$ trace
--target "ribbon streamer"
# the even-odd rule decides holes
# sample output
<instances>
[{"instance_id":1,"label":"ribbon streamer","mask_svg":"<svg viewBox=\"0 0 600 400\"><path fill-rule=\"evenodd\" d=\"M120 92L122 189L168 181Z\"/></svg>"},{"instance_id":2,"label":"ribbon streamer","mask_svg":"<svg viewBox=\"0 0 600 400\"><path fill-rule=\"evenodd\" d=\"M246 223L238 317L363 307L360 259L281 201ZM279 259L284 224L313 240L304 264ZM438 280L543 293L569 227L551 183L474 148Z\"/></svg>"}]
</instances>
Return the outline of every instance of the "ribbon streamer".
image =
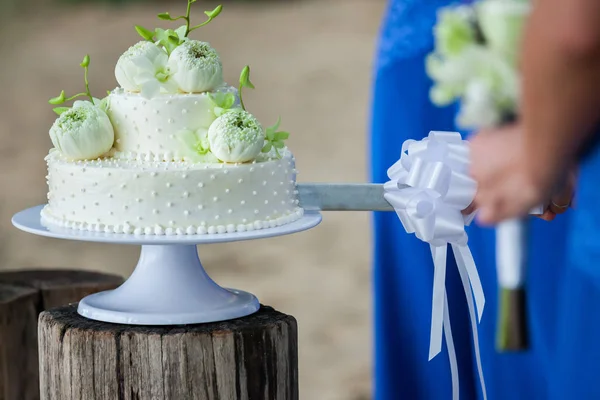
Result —
<instances>
[{"instance_id":1,"label":"ribbon streamer","mask_svg":"<svg viewBox=\"0 0 600 400\"><path fill-rule=\"evenodd\" d=\"M469 160L469 144L456 132L442 132L432 131L427 138L420 141L410 140L403 143L401 159L388 169L389 180L384 186L384 197L393 207L407 233L413 233L421 240L430 244L434 268L432 311L430 338L429 361L441 352L443 335L446 341L449 355L452 380L452 399L457 400L459 396L459 379L456 355L452 336L445 283L447 252L448 244L452 247L467 300L471 321L477 366L484 399L487 397L481 364L477 326L483 314L485 299L480 279L470 250L467 244L468 238L464 228L472 221L474 214L464 216L461 211L471 204L476 192L476 182L468 176Z\"/></svg>"}]
</instances>

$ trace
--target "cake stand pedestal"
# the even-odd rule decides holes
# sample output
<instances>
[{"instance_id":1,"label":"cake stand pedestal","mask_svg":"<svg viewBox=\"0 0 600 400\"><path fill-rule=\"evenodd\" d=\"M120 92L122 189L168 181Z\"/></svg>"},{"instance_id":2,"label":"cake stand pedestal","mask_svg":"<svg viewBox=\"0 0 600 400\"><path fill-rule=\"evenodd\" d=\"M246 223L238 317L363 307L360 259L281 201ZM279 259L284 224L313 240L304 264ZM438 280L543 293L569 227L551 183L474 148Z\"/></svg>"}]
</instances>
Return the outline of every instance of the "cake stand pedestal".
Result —
<instances>
[{"instance_id":1,"label":"cake stand pedestal","mask_svg":"<svg viewBox=\"0 0 600 400\"><path fill-rule=\"evenodd\" d=\"M223 288L211 279L204 269L199 259L196 246L200 244L220 243L273 237L300 232L317 226L321 221L320 212L308 212L299 220L279 227L239 233L169 236L148 236L79 231L42 225L40 214L43 206L36 206L15 214L12 220L13 226L32 234L61 239L108 243L141 245L141 254L136 267L129 279L116 289L90 295L81 300L77 310L80 315L97 321L136 325L173 325L202 323L228 320L250 315L259 309L259 300L253 295L244 291Z\"/></svg>"}]
</instances>

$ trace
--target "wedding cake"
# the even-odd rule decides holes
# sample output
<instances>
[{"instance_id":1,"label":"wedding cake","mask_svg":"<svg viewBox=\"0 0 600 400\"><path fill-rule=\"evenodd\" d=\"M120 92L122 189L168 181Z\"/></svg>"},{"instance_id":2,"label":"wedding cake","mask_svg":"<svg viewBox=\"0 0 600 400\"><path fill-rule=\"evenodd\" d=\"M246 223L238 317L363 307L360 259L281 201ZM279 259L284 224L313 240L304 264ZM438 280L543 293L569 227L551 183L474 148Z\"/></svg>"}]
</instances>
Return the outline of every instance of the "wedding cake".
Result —
<instances>
[{"instance_id":1,"label":"wedding cake","mask_svg":"<svg viewBox=\"0 0 600 400\"><path fill-rule=\"evenodd\" d=\"M186 23L175 30L158 28L153 31L137 25L136 30L144 40L130 47L117 61L115 77L120 86L100 100L92 96L87 78L90 59L87 55L80 66L84 69L85 91L69 98L64 92L49 101L56 106L80 98L69 107L62 106L53 109L59 116L49 131L53 146L46 158L48 168L48 203L42 211L42 221L46 224L82 230L143 235L173 235L240 232L278 226L292 222L303 216L303 210L298 206L294 157L284 143L290 134L278 130L279 122L266 130L244 106L243 88L255 88L250 80L248 66L243 68L237 89L224 83L219 55L208 43L188 38L191 32L212 21L222 10L221 6L206 12L207 20L196 26L191 25L190 6L197 0L188 0L187 14L174 18L168 13L159 14L160 19L168 21L182 20Z\"/></svg>"}]
</instances>

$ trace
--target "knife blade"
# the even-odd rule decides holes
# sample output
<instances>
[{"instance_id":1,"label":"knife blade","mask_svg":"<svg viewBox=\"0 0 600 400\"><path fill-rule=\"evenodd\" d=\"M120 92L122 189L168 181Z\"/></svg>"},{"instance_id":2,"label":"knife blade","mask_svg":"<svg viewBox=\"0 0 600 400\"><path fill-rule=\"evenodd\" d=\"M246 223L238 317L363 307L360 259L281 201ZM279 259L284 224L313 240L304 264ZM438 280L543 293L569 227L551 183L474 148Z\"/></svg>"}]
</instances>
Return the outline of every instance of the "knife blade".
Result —
<instances>
[{"instance_id":1,"label":"knife blade","mask_svg":"<svg viewBox=\"0 0 600 400\"><path fill-rule=\"evenodd\" d=\"M384 184L362 183L298 183L297 188L298 192L299 206L309 211L394 211L393 207L384 198ZM539 206L530 211L530 215L541 215L546 207Z\"/></svg>"},{"instance_id":2,"label":"knife blade","mask_svg":"<svg viewBox=\"0 0 600 400\"><path fill-rule=\"evenodd\" d=\"M307 210L332 211L394 211L393 207L384 198L384 193L383 184L357 183L341 184L343 183L298 183L297 188L298 192L299 206Z\"/></svg>"}]
</instances>

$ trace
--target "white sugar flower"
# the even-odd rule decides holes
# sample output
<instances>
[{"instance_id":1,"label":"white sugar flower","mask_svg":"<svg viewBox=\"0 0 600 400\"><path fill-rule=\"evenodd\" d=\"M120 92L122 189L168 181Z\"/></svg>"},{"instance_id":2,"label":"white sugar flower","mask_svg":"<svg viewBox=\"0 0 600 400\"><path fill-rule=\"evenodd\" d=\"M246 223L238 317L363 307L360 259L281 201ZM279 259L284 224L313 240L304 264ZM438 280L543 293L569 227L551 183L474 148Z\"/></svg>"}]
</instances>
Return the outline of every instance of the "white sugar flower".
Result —
<instances>
[{"instance_id":1,"label":"white sugar flower","mask_svg":"<svg viewBox=\"0 0 600 400\"><path fill-rule=\"evenodd\" d=\"M208 138L208 131L202 128L195 131L185 130L178 132L176 136L183 145L182 151L185 155L186 160L194 162L211 163L216 163L219 161L210 150L210 144Z\"/></svg>"},{"instance_id":2,"label":"white sugar flower","mask_svg":"<svg viewBox=\"0 0 600 400\"><path fill-rule=\"evenodd\" d=\"M52 126L49 133L53 144L55 148L68 158L73 160L92 159L99 157L108 152L112 148L114 141L114 130L106 113L100 108L87 101L76 101L73 107L62 113Z\"/></svg>"},{"instance_id":3,"label":"white sugar flower","mask_svg":"<svg viewBox=\"0 0 600 400\"><path fill-rule=\"evenodd\" d=\"M241 109L235 109L220 116L210 126L208 132L208 138L211 152L221 161L231 163L251 161L256 158L261 151L265 141L265 134L261 126L255 117L251 114Z\"/></svg>"},{"instance_id":4,"label":"white sugar flower","mask_svg":"<svg viewBox=\"0 0 600 400\"><path fill-rule=\"evenodd\" d=\"M217 53L208 43L195 40L187 40L176 48L173 51L169 57L168 66L173 71L173 76L181 91L190 93L205 92L211 91L223 84L222 65L219 57Z\"/></svg>"},{"instance_id":5,"label":"white sugar flower","mask_svg":"<svg viewBox=\"0 0 600 400\"><path fill-rule=\"evenodd\" d=\"M520 48L523 29L525 23L531 10L531 6L527 0L484 0L475 5L479 24L483 33L487 46L508 58L514 65Z\"/></svg>"},{"instance_id":6,"label":"white sugar flower","mask_svg":"<svg viewBox=\"0 0 600 400\"><path fill-rule=\"evenodd\" d=\"M168 55L164 50L154 43L147 41L142 41L129 48L118 60L115 70L115 75L118 82L124 89L133 92L141 92L142 96L148 98L152 98L161 92L168 93L172 93L176 92L176 85L172 78L173 71L167 66L168 60Z\"/></svg>"}]
</instances>

